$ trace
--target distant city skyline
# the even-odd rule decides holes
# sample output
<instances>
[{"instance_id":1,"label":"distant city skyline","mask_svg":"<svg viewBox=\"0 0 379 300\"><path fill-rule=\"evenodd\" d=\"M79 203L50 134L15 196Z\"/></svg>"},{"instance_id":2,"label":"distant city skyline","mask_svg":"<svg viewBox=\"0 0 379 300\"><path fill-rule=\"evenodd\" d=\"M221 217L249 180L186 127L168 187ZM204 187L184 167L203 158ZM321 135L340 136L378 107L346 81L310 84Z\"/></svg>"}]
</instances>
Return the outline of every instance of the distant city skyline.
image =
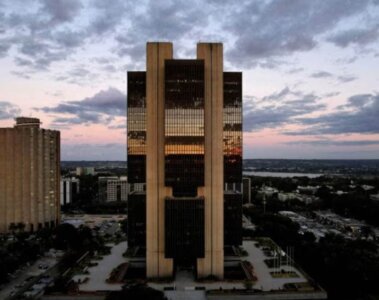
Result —
<instances>
[{"instance_id":1,"label":"distant city skyline","mask_svg":"<svg viewBox=\"0 0 379 300\"><path fill-rule=\"evenodd\" d=\"M203 40L222 42L227 50L225 54L225 70L243 70L244 132L244 158L357 159L379 159L379 73L379 2L375 0L348 1L344 0L316 1L279 0L275 1L170 1L164 2L146 1L130 4L120 0L110 3L94 0L37 0L25 5L24 0L4 1L0 4L0 74L2 81L0 92L0 127L12 127L16 116L32 116L42 119L45 127L62 131L62 160L126 160L126 72L143 68L145 61L145 46L147 41L170 40L179 46L174 50L174 57L189 58L194 56L193 44Z\"/></svg>"}]
</instances>

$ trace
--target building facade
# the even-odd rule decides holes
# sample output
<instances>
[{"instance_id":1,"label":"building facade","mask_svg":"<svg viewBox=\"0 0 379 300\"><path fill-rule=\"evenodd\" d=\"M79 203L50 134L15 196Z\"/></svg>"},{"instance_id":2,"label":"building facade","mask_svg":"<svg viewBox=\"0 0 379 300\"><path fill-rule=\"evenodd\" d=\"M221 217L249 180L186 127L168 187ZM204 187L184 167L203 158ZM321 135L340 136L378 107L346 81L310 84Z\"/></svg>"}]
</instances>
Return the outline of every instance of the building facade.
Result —
<instances>
[{"instance_id":1,"label":"building facade","mask_svg":"<svg viewBox=\"0 0 379 300\"><path fill-rule=\"evenodd\" d=\"M128 201L128 193L129 191L128 186L127 177L108 176L108 177L98 177L99 197L99 201L104 203L105 202Z\"/></svg>"},{"instance_id":2,"label":"building facade","mask_svg":"<svg viewBox=\"0 0 379 300\"><path fill-rule=\"evenodd\" d=\"M74 177L69 177L71 178L63 178L61 179L60 188L60 204L63 206L69 204L70 204L76 201L79 194L80 188L80 181L79 179Z\"/></svg>"},{"instance_id":3,"label":"building facade","mask_svg":"<svg viewBox=\"0 0 379 300\"><path fill-rule=\"evenodd\" d=\"M77 167L76 170L76 176L80 176L91 175L93 176L96 175L96 172L94 167Z\"/></svg>"},{"instance_id":4,"label":"building facade","mask_svg":"<svg viewBox=\"0 0 379 300\"><path fill-rule=\"evenodd\" d=\"M223 279L224 267L224 247L242 244L242 193L229 187L242 183L242 72L223 72L223 46L219 43L198 43L197 48L197 59L173 59L173 47L171 43L147 43L147 72L128 72L128 177L130 185L146 183L146 192L131 192L129 196L129 246L146 247L146 273L149 278L171 277L177 267L193 267L198 277L215 276Z\"/></svg>"},{"instance_id":5,"label":"building facade","mask_svg":"<svg viewBox=\"0 0 379 300\"><path fill-rule=\"evenodd\" d=\"M0 232L7 232L11 224L15 224L24 223L26 230L34 231L44 227L49 227L54 226L60 221L60 131L41 129L39 120L34 118L27 118L21 117L16 119L16 125L12 128L0 128Z\"/></svg>"},{"instance_id":6,"label":"building facade","mask_svg":"<svg viewBox=\"0 0 379 300\"><path fill-rule=\"evenodd\" d=\"M251 204L251 189L252 187L251 182L251 178L249 177L244 177L242 180L242 186L243 192L242 190L243 196L243 203L246 204Z\"/></svg>"}]
</instances>

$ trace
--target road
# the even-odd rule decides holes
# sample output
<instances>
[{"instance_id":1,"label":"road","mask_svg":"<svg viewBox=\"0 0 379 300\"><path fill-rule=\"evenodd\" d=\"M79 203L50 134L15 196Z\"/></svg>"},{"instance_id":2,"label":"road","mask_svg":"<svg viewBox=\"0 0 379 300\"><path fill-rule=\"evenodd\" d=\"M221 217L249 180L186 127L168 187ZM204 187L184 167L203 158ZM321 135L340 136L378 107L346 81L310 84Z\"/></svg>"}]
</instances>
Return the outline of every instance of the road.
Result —
<instances>
[{"instance_id":1,"label":"road","mask_svg":"<svg viewBox=\"0 0 379 300\"><path fill-rule=\"evenodd\" d=\"M49 273L54 267L57 263L57 258L48 256L46 255L38 260L28 267L19 269L14 275L16 277L12 281L5 285L0 292L0 299L12 299L19 295L23 293L28 289L44 275L50 275ZM44 270L38 268L39 265L48 265L50 269ZM32 277L34 277L26 283L25 284L25 280ZM12 296L9 295L15 290L15 294Z\"/></svg>"}]
</instances>

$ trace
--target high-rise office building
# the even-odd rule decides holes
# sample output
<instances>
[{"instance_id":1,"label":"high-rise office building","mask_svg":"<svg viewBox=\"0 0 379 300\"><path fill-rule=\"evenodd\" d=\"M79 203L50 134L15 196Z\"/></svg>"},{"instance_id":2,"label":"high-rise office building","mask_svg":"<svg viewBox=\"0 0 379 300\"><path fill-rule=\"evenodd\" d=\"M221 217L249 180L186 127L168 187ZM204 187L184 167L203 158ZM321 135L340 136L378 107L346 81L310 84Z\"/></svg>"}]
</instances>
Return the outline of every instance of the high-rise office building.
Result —
<instances>
[{"instance_id":1,"label":"high-rise office building","mask_svg":"<svg viewBox=\"0 0 379 300\"><path fill-rule=\"evenodd\" d=\"M223 279L224 269L224 247L242 244L242 192L226 188L242 182L242 72L223 72L223 46L219 43L198 43L197 48L197 59L173 59L173 47L171 43L147 43L147 68L146 72L128 72L128 110L127 114L128 136L128 180L131 185L146 183L146 192L140 191L131 193L128 200L129 246L146 247L146 273L148 278L168 277L172 276L176 267L191 267L196 271L197 277L215 276Z\"/></svg>"},{"instance_id":2,"label":"high-rise office building","mask_svg":"<svg viewBox=\"0 0 379 300\"><path fill-rule=\"evenodd\" d=\"M40 120L33 118L18 117L14 128L0 128L0 232L7 232L11 224L16 224L23 223L26 230L34 231L43 227L50 227L54 226L59 222L60 214L60 132L52 130L40 129Z\"/></svg>"}]
</instances>

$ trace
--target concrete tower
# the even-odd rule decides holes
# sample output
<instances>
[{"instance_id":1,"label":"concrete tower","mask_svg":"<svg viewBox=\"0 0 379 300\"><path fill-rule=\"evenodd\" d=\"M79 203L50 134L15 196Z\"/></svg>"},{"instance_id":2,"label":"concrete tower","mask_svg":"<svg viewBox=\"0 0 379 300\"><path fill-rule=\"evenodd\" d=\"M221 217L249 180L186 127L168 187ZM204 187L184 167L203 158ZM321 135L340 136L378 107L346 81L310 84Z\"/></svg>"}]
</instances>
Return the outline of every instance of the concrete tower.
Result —
<instances>
[{"instance_id":1,"label":"concrete tower","mask_svg":"<svg viewBox=\"0 0 379 300\"><path fill-rule=\"evenodd\" d=\"M146 247L146 273L149 278L171 277L176 267L192 267L196 272L197 277L206 277L212 275L222 279L224 272L224 245L237 245L241 243L242 217L242 194L225 189L226 183L239 183L242 179L242 73L223 72L223 45L219 43L198 43L197 48L197 59L173 59L173 47L171 43L147 43L147 72L128 72L128 177L130 185L146 183L146 193L132 192L129 196L129 246ZM224 218L228 218L228 224L224 223ZM226 208L228 215L223 212Z\"/></svg>"}]
</instances>

